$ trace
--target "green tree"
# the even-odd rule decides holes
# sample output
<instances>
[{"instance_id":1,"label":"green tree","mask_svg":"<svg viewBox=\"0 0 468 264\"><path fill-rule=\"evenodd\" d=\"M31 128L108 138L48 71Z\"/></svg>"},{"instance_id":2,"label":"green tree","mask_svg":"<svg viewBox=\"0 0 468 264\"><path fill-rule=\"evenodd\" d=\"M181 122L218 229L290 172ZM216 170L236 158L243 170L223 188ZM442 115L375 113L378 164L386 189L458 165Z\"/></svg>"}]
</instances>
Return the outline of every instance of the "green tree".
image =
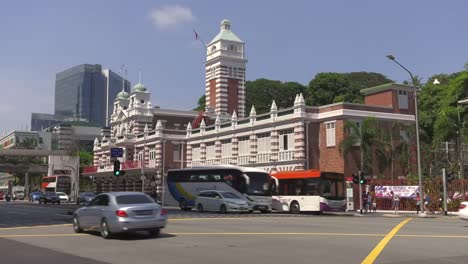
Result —
<instances>
[{"instance_id":1,"label":"green tree","mask_svg":"<svg viewBox=\"0 0 468 264\"><path fill-rule=\"evenodd\" d=\"M359 122L349 120L345 121L345 125L346 135L342 142L339 143L339 149L341 154L346 158L355 148L359 148L360 152L359 160L356 160L356 164L360 164L361 171L368 173L374 173L372 170L372 163L374 158L385 157L385 151L380 132L377 121L374 117L368 117Z\"/></svg>"},{"instance_id":2,"label":"green tree","mask_svg":"<svg viewBox=\"0 0 468 264\"><path fill-rule=\"evenodd\" d=\"M330 72L328 73L318 73L310 82L308 86L308 95L305 102L309 105L319 106L334 103L340 102L363 103L363 96L360 92L361 89L367 88L391 82L393 81L378 73L368 72L335 73Z\"/></svg>"},{"instance_id":3,"label":"green tree","mask_svg":"<svg viewBox=\"0 0 468 264\"><path fill-rule=\"evenodd\" d=\"M206 97L207 96L203 95L198 99L197 105L198 105L197 107L192 110L196 111L205 111L206 103Z\"/></svg>"},{"instance_id":4,"label":"green tree","mask_svg":"<svg viewBox=\"0 0 468 264\"><path fill-rule=\"evenodd\" d=\"M272 101L275 100L278 108L285 108L292 107L297 94L306 92L306 87L299 83L295 82L286 82L264 79L258 79L254 81L246 81L246 112L248 113L254 104L257 114L266 113L270 111Z\"/></svg>"}]
</instances>

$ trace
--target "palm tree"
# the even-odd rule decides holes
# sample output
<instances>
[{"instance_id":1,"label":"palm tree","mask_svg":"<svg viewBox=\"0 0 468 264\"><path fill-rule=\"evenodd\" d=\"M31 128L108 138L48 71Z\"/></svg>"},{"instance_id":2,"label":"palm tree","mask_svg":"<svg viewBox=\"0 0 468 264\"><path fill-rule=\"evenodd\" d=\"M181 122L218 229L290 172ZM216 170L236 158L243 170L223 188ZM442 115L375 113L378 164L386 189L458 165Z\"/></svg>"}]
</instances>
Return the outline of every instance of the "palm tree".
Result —
<instances>
[{"instance_id":1,"label":"palm tree","mask_svg":"<svg viewBox=\"0 0 468 264\"><path fill-rule=\"evenodd\" d=\"M347 134L339 146L340 153L345 157L356 147L359 147L360 151L360 170L368 173L372 172L372 162L375 154L379 159L385 156L384 146L382 139L381 132L377 125L377 120L373 117L366 117L361 123L347 120L345 123L345 127Z\"/></svg>"}]
</instances>

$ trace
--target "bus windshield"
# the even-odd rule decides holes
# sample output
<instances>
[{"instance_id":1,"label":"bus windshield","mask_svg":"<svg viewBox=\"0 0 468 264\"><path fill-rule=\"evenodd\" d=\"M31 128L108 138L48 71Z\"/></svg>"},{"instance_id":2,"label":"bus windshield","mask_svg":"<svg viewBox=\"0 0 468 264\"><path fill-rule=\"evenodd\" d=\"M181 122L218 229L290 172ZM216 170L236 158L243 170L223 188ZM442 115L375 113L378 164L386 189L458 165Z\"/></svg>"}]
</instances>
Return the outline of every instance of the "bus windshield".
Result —
<instances>
[{"instance_id":1,"label":"bus windshield","mask_svg":"<svg viewBox=\"0 0 468 264\"><path fill-rule=\"evenodd\" d=\"M267 196L271 196L271 186L270 177L267 173L255 172L245 172L245 173L249 178L249 184L247 189L246 194L250 195Z\"/></svg>"},{"instance_id":2,"label":"bus windshield","mask_svg":"<svg viewBox=\"0 0 468 264\"><path fill-rule=\"evenodd\" d=\"M321 192L323 197L332 200L338 200L345 199L345 183L344 178L342 174L332 173L323 173L322 176Z\"/></svg>"}]
</instances>

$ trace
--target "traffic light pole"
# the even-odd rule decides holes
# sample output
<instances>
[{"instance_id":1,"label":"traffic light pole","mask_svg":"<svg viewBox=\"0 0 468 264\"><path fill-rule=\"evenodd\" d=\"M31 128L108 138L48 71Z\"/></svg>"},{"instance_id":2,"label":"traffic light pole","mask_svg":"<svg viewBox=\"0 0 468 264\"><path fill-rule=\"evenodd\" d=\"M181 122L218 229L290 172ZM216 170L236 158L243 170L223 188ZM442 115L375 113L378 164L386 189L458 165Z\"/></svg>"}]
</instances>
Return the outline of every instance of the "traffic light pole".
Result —
<instances>
[{"instance_id":1,"label":"traffic light pole","mask_svg":"<svg viewBox=\"0 0 468 264\"><path fill-rule=\"evenodd\" d=\"M363 203L362 188L361 179L362 175L361 171L358 172L359 182L359 193L360 209L360 214L363 214Z\"/></svg>"},{"instance_id":2,"label":"traffic light pole","mask_svg":"<svg viewBox=\"0 0 468 264\"><path fill-rule=\"evenodd\" d=\"M447 180L445 168L442 168L443 184L443 202L444 214L447 215Z\"/></svg>"}]
</instances>

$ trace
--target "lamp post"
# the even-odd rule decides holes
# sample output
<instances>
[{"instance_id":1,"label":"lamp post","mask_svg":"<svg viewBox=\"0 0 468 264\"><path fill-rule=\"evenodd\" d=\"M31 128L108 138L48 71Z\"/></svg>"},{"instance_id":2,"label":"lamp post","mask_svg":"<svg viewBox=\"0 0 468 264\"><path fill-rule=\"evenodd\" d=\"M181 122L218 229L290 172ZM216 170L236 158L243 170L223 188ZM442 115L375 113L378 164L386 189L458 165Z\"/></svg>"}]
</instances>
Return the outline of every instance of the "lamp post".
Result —
<instances>
[{"instance_id":1,"label":"lamp post","mask_svg":"<svg viewBox=\"0 0 468 264\"><path fill-rule=\"evenodd\" d=\"M418 90L415 77L413 75L408 69L398 62L394 56L392 55L387 55L388 59L394 62L402 68L407 72L408 72L411 78L412 84L414 89L414 93L415 115L415 122L416 132L417 154L417 161L418 175L419 183L420 197L425 197L423 196L422 181L421 167L420 150L419 130L418 115L418 107L417 94ZM420 211L423 212L423 203L421 200L420 207Z\"/></svg>"}]
</instances>

